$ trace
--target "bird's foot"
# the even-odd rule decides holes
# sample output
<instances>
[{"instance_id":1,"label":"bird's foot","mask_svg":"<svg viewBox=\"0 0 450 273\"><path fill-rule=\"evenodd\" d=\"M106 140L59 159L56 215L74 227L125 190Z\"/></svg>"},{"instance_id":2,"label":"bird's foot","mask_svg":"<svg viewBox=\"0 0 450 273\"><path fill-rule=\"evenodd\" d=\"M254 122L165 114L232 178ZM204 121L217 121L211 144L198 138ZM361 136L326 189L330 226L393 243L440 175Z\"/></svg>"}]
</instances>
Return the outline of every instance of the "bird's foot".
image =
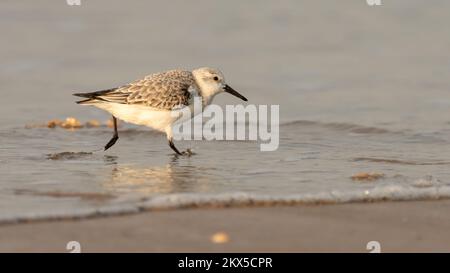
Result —
<instances>
[{"instance_id":1,"label":"bird's foot","mask_svg":"<svg viewBox=\"0 0 450 273\"><path fill-rule=\"evenodd\" d=\"M105 151L107 150L115 144L119 138L117 135L114 135L110 141L105 145L104 150Z\"/></svg>"},{"instance_id":2,"label":"bird's foot","mask_svg":"<svg viewBox=\"0 0 450 273\"><path fill-rule=\"evenodd\" d=\"M190 150L192 149L187 149L186 151L182 151L181 154L181 155L190 157L191 156L195 154L195 153Z\"/></svg>"}]
</instances>

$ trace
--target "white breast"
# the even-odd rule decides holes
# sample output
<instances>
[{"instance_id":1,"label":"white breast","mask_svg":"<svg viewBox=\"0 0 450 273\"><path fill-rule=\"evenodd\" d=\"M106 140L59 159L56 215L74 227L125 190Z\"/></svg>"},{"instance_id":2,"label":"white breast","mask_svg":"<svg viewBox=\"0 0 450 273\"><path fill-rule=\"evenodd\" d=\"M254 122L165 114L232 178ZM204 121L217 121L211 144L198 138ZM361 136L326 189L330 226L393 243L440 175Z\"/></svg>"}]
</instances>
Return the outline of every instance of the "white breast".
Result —
<instances>
[{"instance_id":1,"label":"white breast","mask_svg":"<svg viewBox=\"0 0 450 273\"><path fill-rule=\"evenodd\" d=\"M166 127L172 124L177 120L177 116L172 116L171 111L163 110L156 110L147 106L139 105L120 104L114 103L101 103L94 105L97 107L107 111L116 117L123 121L138 125L142 125L161 131L165 131Z\"/></svg>"}]
</instances>

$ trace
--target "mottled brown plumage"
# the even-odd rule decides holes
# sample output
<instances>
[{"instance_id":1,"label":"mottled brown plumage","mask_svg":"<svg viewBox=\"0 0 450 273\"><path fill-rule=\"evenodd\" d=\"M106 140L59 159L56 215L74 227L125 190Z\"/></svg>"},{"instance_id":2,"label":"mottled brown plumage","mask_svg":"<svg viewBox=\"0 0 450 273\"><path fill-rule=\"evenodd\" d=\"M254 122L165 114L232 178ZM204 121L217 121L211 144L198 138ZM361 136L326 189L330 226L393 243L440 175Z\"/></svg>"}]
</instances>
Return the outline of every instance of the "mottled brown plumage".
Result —
<instances>
[{"instance_id":1,"label":"mottled brown plumage","mask_svg":"<svg viewBox=\"0 0 450 273\"><path fill-rule=\"evenodd\" d=\"M139 104L162 110L171 110L178 106L187 106L191 97L190 91L198 90L198 88L191 72L183 70L172 70L164 72L149 75L144 78L123 86L113 89L91 93L92 95L89 99L124 104Z\"/></svg>"}]
</instances>

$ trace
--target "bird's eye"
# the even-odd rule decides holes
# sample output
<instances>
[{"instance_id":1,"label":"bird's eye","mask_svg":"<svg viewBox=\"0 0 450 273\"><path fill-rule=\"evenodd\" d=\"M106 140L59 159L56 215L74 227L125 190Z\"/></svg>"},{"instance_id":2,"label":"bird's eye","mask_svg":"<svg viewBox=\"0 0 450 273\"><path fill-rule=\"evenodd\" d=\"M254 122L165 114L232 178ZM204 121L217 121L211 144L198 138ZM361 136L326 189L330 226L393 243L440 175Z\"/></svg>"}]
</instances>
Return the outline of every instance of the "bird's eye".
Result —
<instances>
[{"instance_id":1,"label":"bird's eye","mask_svg":"<svg viewBox=\"0 0 450 273\"><path fill-rule=\"evenodd\" d=\"M220 80L219 79L216 75L213 79L216 81Z\"/></svg>"}]
</instances>

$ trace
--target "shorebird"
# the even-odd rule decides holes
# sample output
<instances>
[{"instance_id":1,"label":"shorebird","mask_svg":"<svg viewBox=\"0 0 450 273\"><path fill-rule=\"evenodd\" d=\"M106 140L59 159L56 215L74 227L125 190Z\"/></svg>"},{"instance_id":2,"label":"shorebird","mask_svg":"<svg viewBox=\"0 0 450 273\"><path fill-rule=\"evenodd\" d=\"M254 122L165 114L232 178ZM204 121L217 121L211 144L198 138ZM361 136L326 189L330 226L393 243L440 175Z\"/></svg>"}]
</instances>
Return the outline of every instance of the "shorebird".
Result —
<instances>
[{"instance_id":1,"label":"shorebird","mask_svg":"<svg viewBox=\"0 0 450 273\"><path fill-rule=\"evenodd\" d=\"M76 103L84 105L92 105L108 112L112 115L114 127L114 134L110 141L105 145L104 150L106 151L116 143L119 137L117 127L117 118L123 121L139 125L143 125L162 132L165 132L167 137L169 146L176 154L181 155L189 154L186 152L180 152L174 145L173 140L172 125L181 119L172 114L172 111L181 109L184 107L189 107L192 113L193 104L195 99L200 99L203 105L202 109L211 103L214 97L219 93L227 92L247 102L246 98L226 84L223 74L218 70L213 68L203 67L192 71L180 70L173 70L152 74L131 83L115 88L87 93L77 93L72 95L87 98Z\"/></svg>"}]
</instances>

